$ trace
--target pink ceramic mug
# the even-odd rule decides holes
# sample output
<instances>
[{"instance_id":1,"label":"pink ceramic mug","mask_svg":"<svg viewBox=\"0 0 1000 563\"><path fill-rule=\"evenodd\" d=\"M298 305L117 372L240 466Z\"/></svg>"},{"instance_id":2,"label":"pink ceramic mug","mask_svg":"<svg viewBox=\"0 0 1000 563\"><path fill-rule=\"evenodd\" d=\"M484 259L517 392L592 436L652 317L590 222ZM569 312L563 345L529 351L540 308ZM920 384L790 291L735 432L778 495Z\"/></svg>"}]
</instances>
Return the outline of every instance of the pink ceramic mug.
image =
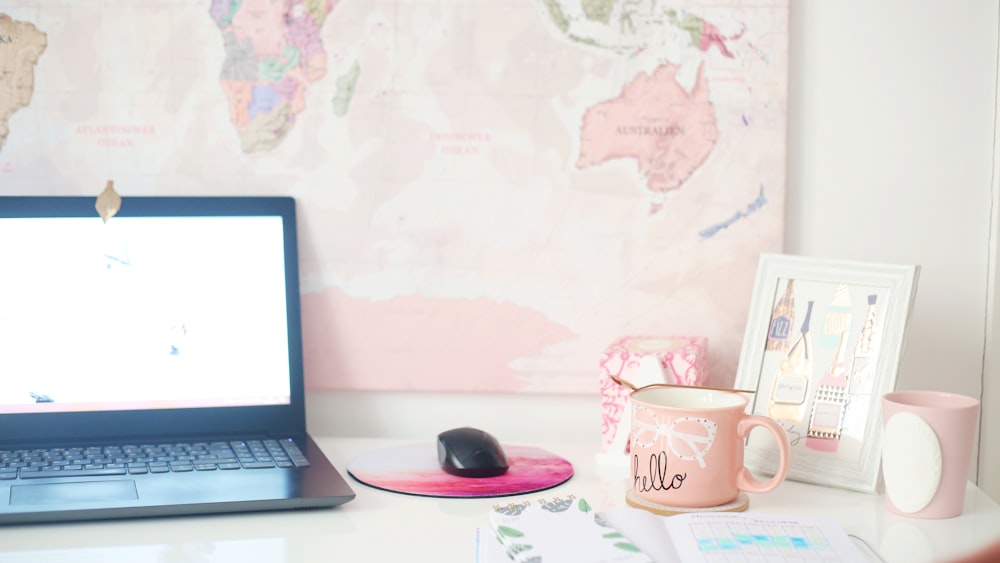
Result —
<instances>
[{"instance_id":1,"label":"pink ceramic mug","mask_svg":"<svg viewBox=\"0 0 1000 563\"><path fill-rule=\"evenodd\" d=\"M922 518L950 518L962 513L975 435L978 424L979 400L961 394L933 391L898 391L885 394L882 400L883 435L882 458L882 470L888 508L895 513Z\"/></svg>"},{"instance_id":2,"label":"pink ceramic mug","mask_svg":"<svg viewBox=\"0 0 1000 563\"><path fill-rule=\"evenodd\" d=\"M786 432L769 417L745 414L747 399L739 393L693 387L680 387L665 385L650 385L634 391L631 395L633 413L630 444L631 462L630 496L666 509L677 507L681 509L719 507L736 501L740 492L763 493L774 489L783 481L788 470L790 446ZM751 429L758 426L768 429L776 438L780 457L776 474L768 481L757 480L744 465L745 440Z\"/></svg>"}]
</instances>

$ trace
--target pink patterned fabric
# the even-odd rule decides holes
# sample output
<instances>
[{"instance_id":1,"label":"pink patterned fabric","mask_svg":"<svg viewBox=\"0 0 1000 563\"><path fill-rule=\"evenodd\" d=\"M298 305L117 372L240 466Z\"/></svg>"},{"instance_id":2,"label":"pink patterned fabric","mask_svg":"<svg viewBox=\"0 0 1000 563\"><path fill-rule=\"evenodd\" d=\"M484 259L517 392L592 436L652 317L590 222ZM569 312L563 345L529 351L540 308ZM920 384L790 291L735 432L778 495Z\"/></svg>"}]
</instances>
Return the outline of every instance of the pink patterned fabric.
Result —
<instances>
[{"instance_id":1,"label":"pink patterned fabric","mask_svg":"<svg viewBox=\"0 0 1000 563\"><path fill-rule=\"evenodd\" d=\"M695 336L659 337L645 336L628 336L617 340L605 349L599 363L601 371L600 390L602 397L602 450L607 451L611 446L628 399L630 389L615 382L611 376L628 381L635 381L634 373L644 356L653 354L659 357L665 376L666 383L694 386L705 384L707 376L707 338Z\"/></svg>"}]
</instances>

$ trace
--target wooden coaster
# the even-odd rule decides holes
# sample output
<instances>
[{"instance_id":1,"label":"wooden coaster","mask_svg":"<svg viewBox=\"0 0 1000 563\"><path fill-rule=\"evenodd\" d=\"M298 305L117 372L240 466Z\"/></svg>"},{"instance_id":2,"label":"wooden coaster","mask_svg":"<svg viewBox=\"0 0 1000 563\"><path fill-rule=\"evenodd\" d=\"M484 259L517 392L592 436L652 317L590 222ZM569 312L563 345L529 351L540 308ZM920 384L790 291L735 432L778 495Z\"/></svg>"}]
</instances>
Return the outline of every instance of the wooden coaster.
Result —
<instances>
[{"instance_id":1,"label":"wooden coaster","mask_svg":"<svg viewBox=\"0 0 1000 563\"><path fill-rule=\"evenodd\" d=\"M747 510L749 506L749 498L747 494L740 492L736 499L729 503L722 505L711 507L681 507L660 505L641 498L636 495L633 490L629 489L626 494L626 503L633 507L643 509L659 515L668 516L687 513L698 512L741 512Z\"/></svg>"}]
</instances>

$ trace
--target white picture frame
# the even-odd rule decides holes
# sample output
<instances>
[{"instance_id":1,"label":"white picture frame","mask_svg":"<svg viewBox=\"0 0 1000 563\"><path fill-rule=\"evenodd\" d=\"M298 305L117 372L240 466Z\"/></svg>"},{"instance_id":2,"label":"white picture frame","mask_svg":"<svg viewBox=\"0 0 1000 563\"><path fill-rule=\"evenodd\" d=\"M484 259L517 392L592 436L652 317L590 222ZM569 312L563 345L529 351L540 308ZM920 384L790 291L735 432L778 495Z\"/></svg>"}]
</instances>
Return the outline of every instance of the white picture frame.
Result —
<instances>
[{"instance_id":1,"label":"white picture frame","mask_svg":"<svg viewBox=\"0 0 1000 563\"><path fill-rule=\"evenodd\" d=\"M759 261L737 373L735 388L753 390L747 412L771 417L785 429L792 445L788 479L871 493L881 491L881 396L895 389L899 364L916 292L919 266L880 264L823 259L779 254L761 254ZM756 430L747 438L745 463L751 470L772 475L776 471L778 456L774 438Z\"/></svg>"}]
</instances>

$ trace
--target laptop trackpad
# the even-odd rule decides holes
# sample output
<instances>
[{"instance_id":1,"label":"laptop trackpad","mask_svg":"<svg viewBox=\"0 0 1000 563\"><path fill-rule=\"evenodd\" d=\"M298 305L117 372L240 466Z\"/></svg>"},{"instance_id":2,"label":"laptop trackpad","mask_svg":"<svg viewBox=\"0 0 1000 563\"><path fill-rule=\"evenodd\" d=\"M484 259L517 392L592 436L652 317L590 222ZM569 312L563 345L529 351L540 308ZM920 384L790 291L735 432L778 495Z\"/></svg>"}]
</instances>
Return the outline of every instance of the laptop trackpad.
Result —
<instances>
[{"instance_id":1,"label":"laptop trackpad","mask_svg":"<svg viewBox=\"0 0 1000 563\"><path fill-rule=\"evenodd\" d=\"M91 503L115 501L137 500L138 496L134 480L107 480L103 481L61 483L28 485L16 485L11 487L10 498L10 505L43 505L77 503Z\"/></svg>"}]
</instances>

